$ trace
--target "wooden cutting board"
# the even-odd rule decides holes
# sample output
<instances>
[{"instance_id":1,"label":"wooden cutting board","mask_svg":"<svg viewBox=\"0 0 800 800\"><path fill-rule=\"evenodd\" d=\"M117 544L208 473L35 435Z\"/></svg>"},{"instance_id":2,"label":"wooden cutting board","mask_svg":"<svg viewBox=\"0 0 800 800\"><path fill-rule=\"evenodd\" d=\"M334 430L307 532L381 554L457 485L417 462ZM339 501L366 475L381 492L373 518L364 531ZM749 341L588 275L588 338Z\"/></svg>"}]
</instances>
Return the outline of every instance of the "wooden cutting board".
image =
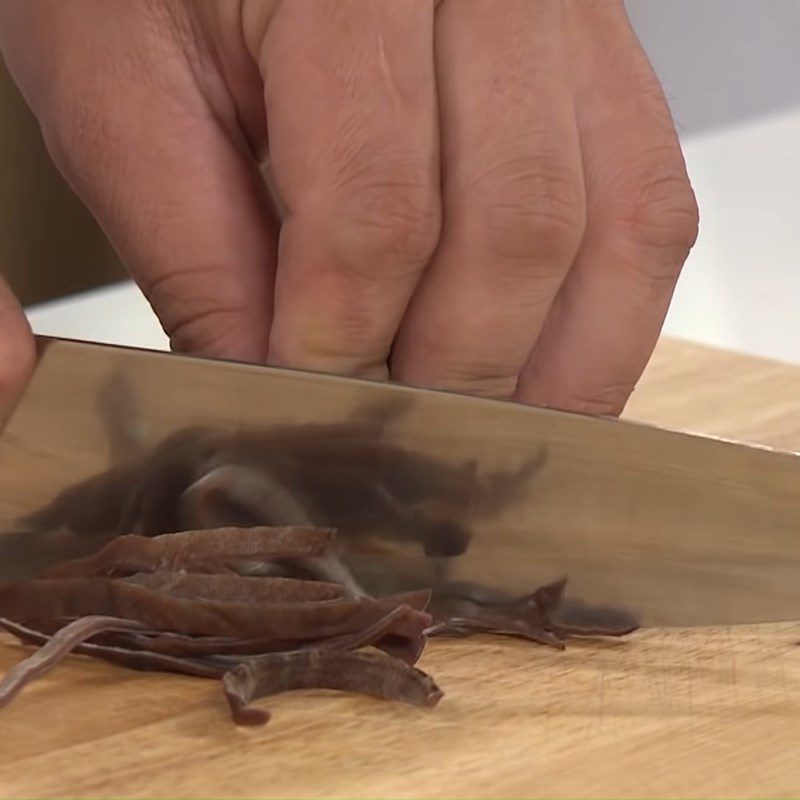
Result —
<instances>
[{"instance_id":1,"label":"wooden cutting board","mask_svg":"<svg viewBox=\"0 0 800 800\"><path fill-rule=\"evenodd\" d=\"M735 628L640 632L626 641L573 644L564 652L498 639L430 643L421 665L435 676L447 695L435 710L421 710L369 699L317 692L293 693L269 700L273 720L263 729L239 729L231 724L218 684L200 679L135 673L75 656L28 690L0 715L0 797L698 797L800 797L800 622ZM800 450L800 369L672 341L663 341L626 412L627 416L668 426ZM0 668L4 673L26 652L8 637L0 640Z\"/></svg>"}]
</instances>

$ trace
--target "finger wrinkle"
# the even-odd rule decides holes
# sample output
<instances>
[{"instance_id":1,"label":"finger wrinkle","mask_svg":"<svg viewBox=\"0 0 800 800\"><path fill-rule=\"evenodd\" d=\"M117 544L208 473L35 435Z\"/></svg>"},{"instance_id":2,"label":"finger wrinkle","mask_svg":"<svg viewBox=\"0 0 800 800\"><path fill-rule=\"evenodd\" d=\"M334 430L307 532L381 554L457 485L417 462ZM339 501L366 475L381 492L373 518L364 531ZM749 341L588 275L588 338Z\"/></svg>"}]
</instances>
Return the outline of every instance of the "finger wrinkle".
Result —
<instances>
[{"instance_id":1,"label":"finger wrinkle","mask_svg":"<svg viewBox=\"0 0 800 800\"><path fill-rule=\"evenodd\" d=\"M263 337L253 336L250 325L244 320L241 309L216 307L198 312L178 321L171 320L169 326L165 325L165 331L170 339L171 349L176 352L193 355L221 357L256 362L265 360L268 350L265 333Z\"/></svg>"},{"instance_id":2,"label":"finger wrinkle","mask_svg":"<svg viewBox=\"0 0 800 800\"><path fill-rule=\"evenodd\" d=\"M452 391L475 396L494 399L511 399L517 391L518 377L516 372L510 373L498 369L496 365L473 366L448 363L446 368L433 372L420 366L424 361L406 361L397 365L391 377L407 384L423 388Z\"/></svg>"},{"instance_id":3,"label":"finger wrinkle","mask_svg":"<svg viewBox=\"0 0 800 800\"><path fill-rule=\"evenodd\" d=\"M522 403L550 409L593 416L620 416L635 385L629 383L609 384L594 388L583 386L579 388L569 386L569 380L560 383L549 374L547 384L537 384L535 377L533 385L516 394L514 399Z\"/></svg>"},{"instance_id":4,"label":"finger wrinkle","mask_svg":"<svg viewBox=\"0 0 800 800\"><path fill-rule=\"evenodd\" d=\"M261 318L253 304L264 299L248 296L247 288L239 284L225 267L209 266L164 272L154 277L146 277L141 283L145 296L158 315L174 349L183 352L260 361L267 356L267 323L269 311Z\"/></svg>"}]
</instances>

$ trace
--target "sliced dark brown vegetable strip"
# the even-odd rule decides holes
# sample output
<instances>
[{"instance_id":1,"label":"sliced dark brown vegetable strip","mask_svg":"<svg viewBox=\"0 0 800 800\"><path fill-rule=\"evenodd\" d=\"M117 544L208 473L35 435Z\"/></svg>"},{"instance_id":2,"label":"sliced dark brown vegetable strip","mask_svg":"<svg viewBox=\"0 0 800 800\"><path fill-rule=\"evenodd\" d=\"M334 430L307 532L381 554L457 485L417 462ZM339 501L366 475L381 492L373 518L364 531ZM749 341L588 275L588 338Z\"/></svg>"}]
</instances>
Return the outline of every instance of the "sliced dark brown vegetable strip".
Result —
<instances>
[{"instance_id":1,"label":"sliced dark brown vegetable strip","mask_svg":"<svg viewBox=\"0 0 800 800\"><path fill-rule=\"evenodd\" d=\"M468 621L473 620L478 630L489 630L494 625L500 629L514 628L519 629L546 628L550 626L551 617L561 601L566 584L566 579L561 579L541 587L532 593L515 599L494 600L465 593L443 591L434 596L431 605L431 613L438 622L443 625L452 624L453 620L459 620L459 627L467 627Z\"/></svg>"},{"instance_id":2,"label":"sliced dark brown vegetable strip","mask_svg":"<svg viewBox=\"0 0 800 800\"><path fill-rule=\"evenodd\" d=\"M630 612L624 609L610 606L592 606L576 600L563 600L553 617L558 629L572 636L622 636L632 633L640 627L639 619Z\"/></svg>"},{"instance_id":3,"label":"sliced dark brown vegetable strip","mask_svg":"<svg viewBox=\"0 0 800 800\"><path fill-rule=\"evenodd\" d=\"M68 625L49 638L48 642L26 659L14 666L0 682L0 708L8 705L27 683L51 670L79 644L100 632L111 630L125 630L141 628L142 624L136 621L104 616L86 616Z\"/></svg>"},{"instance_id":4,"label":"sliced dark brown vegetable strip","mask_svg":"<svg viewBox=\"0 0 800 800\"><path fill-rule=\"evenodd\" d=\"M318 639L356 632L378 621L390 610L401 605L418 606L429 593L412 593L377 599L324 601L312 603L273 603L258 607L250 604L199 600L177 597L123 581L103 578L73 579L45 579L0 585L0 615L19 621L52 617L76 617L98 614L137 619L148 628L198 635L287 639ZM394 633L414 635L415 626L404 625L401 617ZM420 610L416 612L430 624L431 617Z\"/></svg>"},{"instance_id":5,"label":"sliced dark brown vegetable strip","mask_svg":"<svg viewBox=\"0 0 800 800\"><path fill-rule=\"evenodd\" d=\"M550 631L543 627L529 624L518 620L482 620L478 618L459 618L455 617L435 624L426 630L426 636L432 638L438 636L456 636L465 637L479 633L513 636L560 649L566 648L562 636L557 631Z\"/></svg>"},{"instance_id":6,"label":"sliced dark brown vegetable strip","mask_svg":"<svg viewBox=\"0 0 800 800\"><path fill-rule=\"evenodd\" d=\"M297 557L316 557L324 555L332 539L333 530L307 527L253 528L223 528L173 533L151 537L134 535L118 536L91 556L55 565L41 575L50 578L109 576L124 576L139 572L176 571L211 573L231 571L233 565L241 561L255 561Z\"/></svg>"},{"instance_id":7,"label":"sliced dark brown vegetable strip","mask_svg":"<svg viewBox=\"0 0 800 800\"><path fill-rule=\"evenodd\" d=\"M131 650L86 642L82 642L74 647L72 652L86 655L120 665L127 668L139 670L157 670L208 678L219 678L231 667L218 665L209 660L194 658L183 658L140 650ZM42 632L7 619L0 618L0 627L15 635L23 642L33 644L45 644L50 637Z\"/></svg>"},{"instance_id":8,"label":"sliced dark brown vegetable strip","mask_svg":"<svg viewBox=\"0 0 800 800\"><path fill-rule=\"evenodd\" d=\"M272 655L277 652L288 652L310 650L354 650L364 647L372 646L411 666L417 662L424 648L425 643L424 628L419 627L419 633L415 638L389 633L401 617L409 617L419 624L419 618L409 606L399 606L373 625L357 633L308 642L286 642L270 650L268 645L257 652L254 647L252 654L244 656L219 652L207 654L217 663L224 663L236 660L251 660Z\"/></svg>"},{"instance_id":9,"label":"sliced dark brown vegetable strip","mask_svg":"<svg viewBox=\"0 0 800 800\"><path fill-rule=\"evenodd\" d=\"M13 670L0 685L0 706L10 701L26 683L74 651L140 670L161 670L222 679L234 720L240 724L264 724L270 713L248 705L252 699L295 689L320 688L361 693L423 706L434 706L442 695L432 678L414 667L429 636L486 633L517 636L562 649L569 636L622 635L636 629L636 621L628 612L563 601L566 578L519 598L476 584L445 584L445 571L440 569L436 595L427 590L376 598L366 596L332 547L333 531L305 526L312 517L297 512L280 521L295 527L214 528L192 531L148 537L136 535L118 537L90 557L56 565L43 579L0 585L0 616L0 625L24 641L45 645ZM239 472L228 470L205 489L222 490L221 476L239 481ZM430 540L409 517L407 521L429 549ZM260 488L246 498L251 505L261 497ZM437 545L430 552L441 556L453 554ZM139 499L146 504L155 499L147 492ZM335 496L339 483L329 484ZM216 523L227 523L223 513Z\"/></svg>"},{"instance_id":10,"label":"sliced dark brown vegetable strip","mask_svg":"<svg viewBox=\"0 0 800 800\"><path fill-rule=\"evenodd\" d=\"M406 617L408 622L420 623L421 617L409 606L403 605L396 608L372 625L358 632L321 641L316 644L317 649L334 650L353 650L372 645L403 661L411 666L417 662L424 648L425 641L424 628L419 628L417 636L401 636L391 631L401 617Z\"/></svg>"},{"instance_id":11,"label":"sliced dark brown vegetable strip","mask_svg":"<svg viewBox=\"0 0 800 800\"><path fill-rule=\"evenodd\" d=\"M541 587L532 593L518 598L494 598L476 590L444 591L434 597L431 607L436 623L425 633L429 636L445 635L454 636L466 636L477 633L484 633L516 636L560 649L564 649L564 640L570 636L622 636L637 629L638 621L630 614L619 609L594 608L572 602L567 607L566 613L561 613L567 579L563 578Z\"/></svg>"},{"instance_id":12,"label":"sliced dark brown vegetable strip","mask_svg":"<svg viewBox=\"0 0 800 800\"><path fill-rule=\"evenodd\" d=\"M260 604L279 602L308 602L340 599L344 593L342 587L334 583L281 577L246 577L229 574L214 575L159 571L150 573L140 573L124 578L125 582L182 597L229 602Z\"/></svg>"},{"instance_id":13,"label":"sliced dark brown vegetable strip","mask_svg":"<svg viewBox=\"0 0 800 800\"><path fill-rule=\"evenodd\" d=\"M424 633L429 618L406 605L401 605L389 612L372 625L356 632L328 638L311 640L239 639L230 637L190 636L175 633L150 631L116 633L101 637L99 641L128 649L141 649L183 657L210 656L252 657L267 653L305 649L352 649L372 645L410 664L415 663L422 651L425 641ZM401 628L407 632L403 635L392 631Z\"/></svg>"},{"instance_id":14,"label":"sliced dark brown vegetable strip","mask_svg":"<svg viewBox=\"0 0 800 800\"><path fill-rule=\"evenodd\" d=\"M269 711L248 706L255 699L292 690L318 688L360 693L426 707L435 707L443 694L431 677L425 673L398 660L381 654L349 651L325 650L309 650L289 653L278 653L243 663L232 669L223 678L223 687L234 721L241 725L261 725L269 721Z\"/></svg>"}]
</instances>

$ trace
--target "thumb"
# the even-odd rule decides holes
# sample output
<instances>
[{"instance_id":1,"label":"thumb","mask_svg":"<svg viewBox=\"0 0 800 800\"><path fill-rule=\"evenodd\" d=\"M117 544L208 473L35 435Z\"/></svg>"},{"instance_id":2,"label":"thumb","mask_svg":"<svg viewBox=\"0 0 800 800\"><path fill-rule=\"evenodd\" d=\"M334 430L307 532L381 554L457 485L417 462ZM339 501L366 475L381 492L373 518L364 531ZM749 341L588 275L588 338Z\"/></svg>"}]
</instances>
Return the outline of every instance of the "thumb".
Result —
<instances>
[{"instance_id":1,"label":"thumb","mask_svg":"<svg viewBox=\"0 0 800 800\"><path fill-rule=\"evenodd\" d=\"M33 370L35 362L35 344L29 324L17 300L0 275L0 432L8 420Z\"/></svg>"}]
</instances>

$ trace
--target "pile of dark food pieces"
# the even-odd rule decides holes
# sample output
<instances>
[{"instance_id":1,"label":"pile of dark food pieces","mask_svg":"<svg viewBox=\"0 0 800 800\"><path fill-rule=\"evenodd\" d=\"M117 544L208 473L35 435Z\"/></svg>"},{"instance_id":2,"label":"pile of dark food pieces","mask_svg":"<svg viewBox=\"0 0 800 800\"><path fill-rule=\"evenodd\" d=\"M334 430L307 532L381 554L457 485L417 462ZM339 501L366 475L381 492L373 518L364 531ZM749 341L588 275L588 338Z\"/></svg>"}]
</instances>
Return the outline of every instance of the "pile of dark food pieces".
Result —
<instances>
[{"instance_id":1,"label":"pile of dark food pieces","mask_svg":"<svg viewBox=\"0 0 800 800\"><path fill-rule=\"evenodd\" d=\"M72 650L138 669L157 669L221 679L235 721L244 724L265 723L269 715L248 705L253 698L288 690L313 687L360 692L421 705L434 705L442 694L429 676L414 668L432 617L424 611L430 594L422 592L378 599L345 597L340 584L273 576L251 577L235 573L237 562L323 558L331 543L332 531L312 528L231 528L148 537L119 536L92 556L58 564L38 579L0 586L0 625L26 642L47 642L37 653L14 668L0 685L0 706L5 705L27 682L46 671Z\"/></svg>"},{"instance_id":2,"label":"pile of dark food pieces","mask_svg":"<svg viewBox=\"0 0 800 800\"><path fill-rule=\"evenodd\" d=\"M429 638L483 633L508 635L559 648L572 636L620 636L637 629L637 620L624 610L586 606L564 597L565 579L543 586L522 597L448 580L448 564L468 550L475 519L489 520L527 490L546 460L542 452L522 462L516 470L478 475L477 465L444 463L393 444L385 429L407 410L402 404L360 411L342 423L279 426L264 430L183 429L151 447L133 438L130 412L108 415L112 468L62 491L52 502L21 522L28 527L18 535L0 536L0 565L25 565L30 579L0 581L0 627L38 649L0 681L0 708L72 651L135 669L167 671L220 680L235 723L250 725L267 723L269 712L251 704L259 698L295 689L333 689L431 707L443 696L432 677L415 667ZM375 567L387 553L389 568ZM51 567L53 551L64 561Z\"/></svg>"},{"instance_id":3,"label":"pile of dark food pieces","mask_svg":"<svg viewBox=\"0 0 800 800\"><path fill-rule=\"evenodd\" d=\"M465 595L417 591L383 597L351 596L347 587L333 582L275 576L246 576L235 571L241 563L304 560L329 557L334 532L327 529L250 527L181 532L150 537L131 535L117 537L91 556L60 563L33 580L0 585L0 626L23 641L44 646L12 669L0 684L0 708L8 704L27 683L51 669L72 651L137 669L168 671L221 680L234 722L245 725L266 724L270 713L251 704L253 700L289 690L317 688L355 692L432 708L443 695L433 679L415 666L429 636L483 632L508 634L560 648L568 636L622 636L637 627L627 615L607 613L600 626L583 625L570 630L550 620L562 597L565 580L541 588L530 595L513 601L481 603Z\"/></svg>"}]
</instances>

